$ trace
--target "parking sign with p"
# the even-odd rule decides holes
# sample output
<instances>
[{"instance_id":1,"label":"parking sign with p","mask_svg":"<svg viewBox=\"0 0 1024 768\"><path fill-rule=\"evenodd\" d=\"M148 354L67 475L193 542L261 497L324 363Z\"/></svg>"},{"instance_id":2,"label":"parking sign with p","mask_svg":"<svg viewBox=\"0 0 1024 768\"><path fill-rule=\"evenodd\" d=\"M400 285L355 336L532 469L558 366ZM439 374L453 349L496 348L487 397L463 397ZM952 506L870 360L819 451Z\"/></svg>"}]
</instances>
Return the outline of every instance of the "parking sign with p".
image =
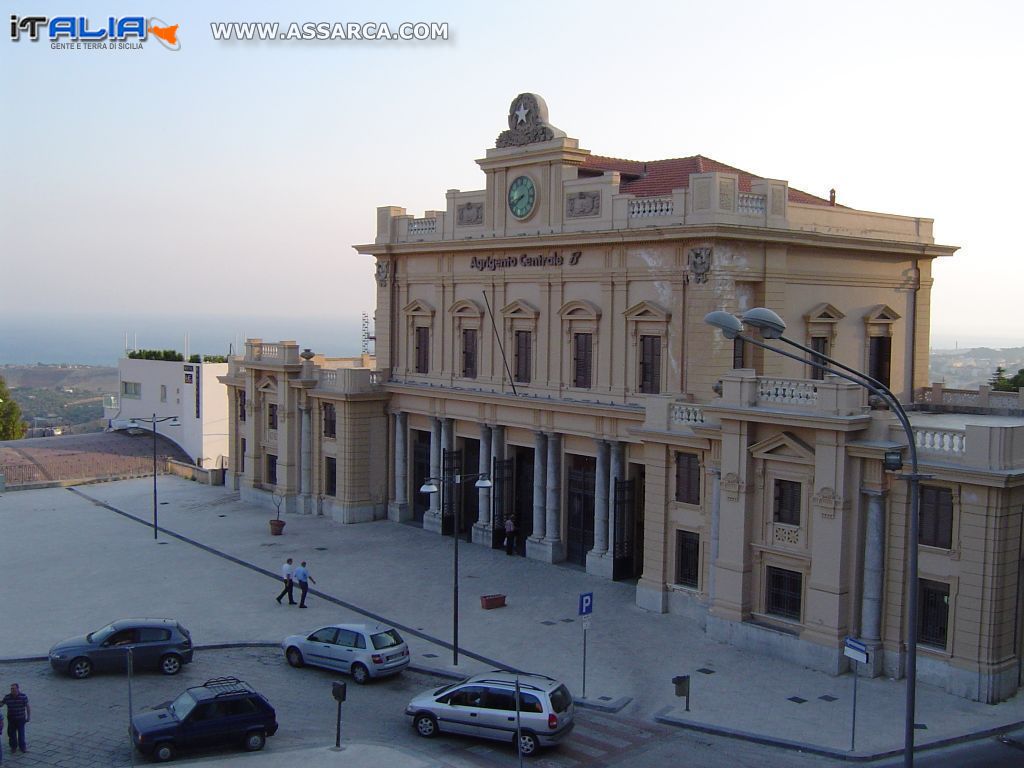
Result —
<instances>
[{"instance_id":1,"label":"parking sign with p","mask_svg":"<svg viewBox=\"0 0 1024 768\"><path fill-rule=\"evenodd\" d=\"M579 596L579 616L587 616L591 614L593 610L593 592L581 593Z\"/></svg>"}]
</instances>

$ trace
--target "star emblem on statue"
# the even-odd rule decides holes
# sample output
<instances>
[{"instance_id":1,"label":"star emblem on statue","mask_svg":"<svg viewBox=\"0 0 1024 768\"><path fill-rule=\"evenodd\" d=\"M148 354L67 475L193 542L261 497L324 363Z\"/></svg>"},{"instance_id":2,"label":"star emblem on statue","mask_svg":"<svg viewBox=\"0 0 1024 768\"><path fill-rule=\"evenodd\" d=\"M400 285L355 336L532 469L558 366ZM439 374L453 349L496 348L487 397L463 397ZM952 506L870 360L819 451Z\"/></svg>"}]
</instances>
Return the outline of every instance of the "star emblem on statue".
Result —
<instances>
[{"instance_id":1,"label":"star emblem on statue","mask_svg":"<svg viewBox=\"0 0 1024 768\"><path fill-rule=\"evenodd\" d=\"M526 122L526 117L530 110L526 108L523 102L520 102L518 109L514 113L517 117L517 125L521 124Z\"/></svg>"}]
</instances>

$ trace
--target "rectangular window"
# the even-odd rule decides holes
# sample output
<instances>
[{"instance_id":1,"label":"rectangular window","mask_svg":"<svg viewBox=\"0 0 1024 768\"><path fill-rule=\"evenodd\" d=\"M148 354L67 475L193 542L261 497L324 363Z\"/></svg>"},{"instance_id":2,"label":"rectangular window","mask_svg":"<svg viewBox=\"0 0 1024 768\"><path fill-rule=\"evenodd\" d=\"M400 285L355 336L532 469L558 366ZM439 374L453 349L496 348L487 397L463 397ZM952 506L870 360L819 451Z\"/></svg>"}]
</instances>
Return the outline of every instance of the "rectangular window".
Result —
<instances>
[{"instance_id":1,"label":"rectangular window","mask_svg":"<svg viewBox=\"0 0 1024 768\"><path fill-rule=\"evenodd\" d=\"M676 482L675 501L696 505L700 503L700 462L698 454L683 453L676 453Z\"/></svg>"},{"instance_id":2,"label":"rectangular window","mask_svg":"<svg viewBox=\"0 0 1024 768\"><path fill-rule=\"evenodd\" d=\"M801 519L801 483L787 480L776 479L774 485L773 518L775 522L799 527Z\"/></svg>"},{"instance_id":3,"label":"rectangular window","mask_svg":"<svg viewBox=\"0 0 1024 768\"><path fill-rule=\"evenodd\" d=\"M323 437L336 438L336 412L335 405L331 403L324 403L322 407L323 425Z\"/></svg>"},{"instance_id":4,"label":"rectangular window","mask_svg":"<svg viewBox=\"0 0 1024 768\"><path fill-rule=\"evenodd\" d=\"M477 329L463 329L462 334L462 378L477 379Z\"/></svg>"},{"instance_id":5,"label":"rectangular window","mask_svg":"<svg viewBox=\"0 0 1024 768\"><path fill-rule=\"evenodd\" d=\"M167 402L167 386L162 384L160 386L160 402L165 403Z\"/></svg>"},{"instance_id":6,"label":"rectangular window","mask_svg":"<svg viewBox=\"0 0 1024 768\"><path fill-rule=\"evenodd\" d=\"M796 572L769 566L766 570L765 613L799 621L801 616L802 582L802 574Z\"/></svg>"},{"instance_id":7,"label":"rectangular window","mask_svg":"<svg viewBox=\"0 0 1024 768\"><path fill-rule=\"evenodd\" d=\"M337 492L337 481L336 458L332 457L325 457L324 493L328 496L335 497Z\"/></svg>"},{"instance_id":8,"label":"rectangular window","mask_svg":"<svg viewBox=\"0 0 1024 768\"><path fill-rule=\"evenodd\" d=\"M952 545L953 510L952 491L948 488L921 486L920 491L920 527L919 544L945 549L950 549Z\"/></svg>"},{"instance_id":9,"label":"rectangular window","mask_svg":"<svg viewBox=\"0 0 1024 768\"><path fill-rule=\"evenodd\" d=\"M746 345L742 339L737 338L733 340L733 361L732 365L733 369L742 369L748 367L746 364Z\"/></svg>"},{"instance_id":10,"label":"rectangular window","mask_svg":"<svg viewBox=\"0 0 1024 768\"><path fill-rule=\"evenodd\" d=\"M277 404L272 403L268 405L268 429L275 430L278 428L278 408Z\"/></svg>"},{"instance_id":11,"label":"rectangular window","mask_svg":"<svg viewBox=\"0 0 1024 768\"><path fill-rule=\"evenodd\" d=\"M640 351L639 392L647 394L659 394L660 388L661 336L642 335L640 339Z\"/></svg>"},{"instance_id":12,"label":"rectangular window","mask_svg":"<svg viewBox=\"0 0 1024 768\"><path fill-rule=\"evenodd\" d=\"M121 381L121 395L126 398L139 399L141 396L141 383L135 382Z\"/></svg>"},{"instance_id":13,"label":"rectangular window","mask_svg":"<svg viewBox=\"0 0 1024 768\"><path fill-rule=\"evenodd\" d=\"M573 375L573 387L588 389L592 387L592 346L593 338L591 333L575 333L573 337L573 362L574 366Z\"/></svg>"},{"instance_id":14,"label":"rectangular window","mask_svg":"<svg viewBox=\"0 0 1024 768\"><path fill-rule=\"evenodd\" d=\"M869 375L887 387L890 385L891 338L887 336L869 338Z\"/></svg>"},{"instance_id":15,"label":"rectangular window","mask_svg":"<svg viewBox=\"0 0 1024 768\"><path fill-rule=\"evenodd\" d=\"M812 336L810 346L812 350L824 356L829 356L829 339L824 336ZM811 378L817 380L823 380L825 375L825 371L813 366L811 368ZM827 364L825 360L815 358L811 355L811 359L822 364Z\"/></svg>"},{"instance_id":16,"label":"rectangular window","mask_svg":"<svg viewBox=\"0 0 1024 768\"><path fill-rule=\"evenodd\" d=\"M531 379L532 363L531 357L532 345L532 331L515 331L515 381L522 383L530 383Z\"/></svg>"},{"instance_id":17,"label":"rectangular window","mask_svg":"<svg viewBox=\"0 0 1024 768\"><path fill-rule=\"evenodd\" d=\"M272 454L266 454L266 479L268 484L273 485L277 485L277 456Z\"/></svg>"},{"instance_id":18,"label":"rectangular window","mask_svg":"<svg viewBox=\"0 0 1024 768\"><path fill-rule=\"evenodd\" d=\"M245 459L247 443L246 442L246 438L240 438L240 454L238 466L239 468L239 473L244 473L245 469Z\"/></svg>"},{"instance_id":19,"label":"rectangular window","mask_svg":"<svg viewBox=\"0 0 1024 768\"><path fill-rule=\"evenodd\" d=\"M925 645L929 645L944 649L947 644L948 616L949 608L949 584L919 578L919 597L918 642Z\"/></svg>"},{"instance_id":20,"label":"rectangular window","mask_svg":"<svg viewBox=\"0 0 1024 768\"><path fill-rule=\"evenodd\" d=\"M237 392L237 416L239 422L246 422L246 393L243 389Z\"/></svg>"},{"instance_id":21,"label":"rectangular window","mask_svg":"<svg viewBox=\"0 0 1024 768\"><path fill-rule=\"evenodd\" d=\"M417 327L415 330L415 372L425 374L429 372L429 361L430 331L429 327Z\"/></svg>"},{"instance_id":22,"label":"rectangular window","mask_svg":"<svg viewBox=\"0 0 1024 768\"><path fill-rule=\"evenodd\" d=\"M676 540L676 574L675 583L696 589L699 585L700 560L699 551L699 533L684 531L677 531Z\"/></svg>"}]
</instances>

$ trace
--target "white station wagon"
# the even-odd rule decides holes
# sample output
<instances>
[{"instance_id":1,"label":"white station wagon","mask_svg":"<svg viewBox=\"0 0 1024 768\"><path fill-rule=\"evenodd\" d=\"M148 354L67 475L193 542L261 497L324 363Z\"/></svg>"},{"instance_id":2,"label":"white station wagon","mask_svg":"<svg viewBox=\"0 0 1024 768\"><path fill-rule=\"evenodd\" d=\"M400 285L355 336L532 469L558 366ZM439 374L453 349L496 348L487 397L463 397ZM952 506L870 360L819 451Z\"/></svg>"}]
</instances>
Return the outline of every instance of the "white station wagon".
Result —
<instances>
[{"instance_id":1,"label":"white station wagon","mask_svg":"<svg viewBox=\"0 0 1024 768\"><path fill-rule=\"evenodd\" d=\"M307 635L291 635L282 642L282 648L289 664L294 667L312 665L350 673L357 684L363 685L371 678L387 676L398 673L411 663L407 645L397 630L386 625L348 624L336 624L319 628Z\"/></svg>"}]
</instances>

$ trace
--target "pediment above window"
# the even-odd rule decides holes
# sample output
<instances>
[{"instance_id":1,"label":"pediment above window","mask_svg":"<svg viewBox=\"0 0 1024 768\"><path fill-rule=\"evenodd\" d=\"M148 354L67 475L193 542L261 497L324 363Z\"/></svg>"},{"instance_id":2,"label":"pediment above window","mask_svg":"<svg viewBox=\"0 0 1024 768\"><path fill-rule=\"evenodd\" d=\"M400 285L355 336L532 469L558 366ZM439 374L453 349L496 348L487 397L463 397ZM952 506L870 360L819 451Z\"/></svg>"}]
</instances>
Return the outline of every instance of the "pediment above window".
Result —
<instances>
[{"instance_id":1,"label":"pediment above window","mask_svg":"<svg viewBox=\"0 0 1024 768\"><path fill-rule=\"evenodd\" d=\"M864 323L891 323L900 319L900 315L887 305L879 304L872 308L864 317Z\"/></svg>"},{"instance_id":2,"label":"pediment above window","mask_svg":"<svg viewBox=\"0 0 1024 768\"><path fill-rule=\"evenodd\" d=\"M844 314L829 303L820 303L811 309L805 316L805 320L809 323L836 323L845 317Z\"/></svg>"},{"instance_id":3,"label":"pediment above window","mask_svg":"<svg viewBox=\"0 0 1024 768\"><path fill-rule=\"evenodd\" d=\"M671 318L671 313L656 303L648 301L642 301L625 310L624 315L627 320L634 321L649 321L668 322Z\"/></svg>"},{"instance_id":4,"label":"pediment above window","mask_svg":"<svg viewBox=\"0 0 1024 768\"><path fill-rule=\"evenodd\" d=\"M600 308L591 302L584 300L574 300L565 303L559 310L559 314L563 320L584 320L595 321L599 320L601 316L601 312Z\"/></svg>"},{"instance_id":5,"label":"pediment above window","mask_svg":"<svg viewBox=\"0 0 1024 768\"><path fill-rule=\"evenodd\" d=\"M449 313L454 317L469 318L480 318L483 313L481 307L474 301L467 299L464 299L454 302L449 309Z\"/></svg>"},{"instance_id":6,"label":"pediment above window","mask_svg":"<svg viewBox=\"0 0 1024 768\"><path fill-rule=\"evenodd\" d=\"M749 451L754 458L813 465L815 458L813 448L798 437L788 432L783 432L750 446Z\"/></svg>"},{"instance_id":7,"label":"pediment above window","mask_svg":"<svg viewBox=\"0 0 1024 768\"><path fill-rule=\"evenodd\" d=\"M435 311L433 306L421 299L415 299L403 307L403 315L412 316L433 317Z\"/></svg>"},{"instance_id":8,"label":"pediment above window","mask_svg":"<svg viewBox=\"0 0 1024 768\"><path fill-rule=\"evenodd\" d=\"M260 378L256 385L256 390L261 393L277 393L277 381L275 376L265 376Z\"/></svg>"},{"instance_id":9,"label":"pediment above window","mask_svg":"<svg viewBox=\"0 0 1024 768\"><path fill-rule=\"evenodd\" d=\"M501 310L502 315L507 319L526 319L535 320L539 315L539 311L527 302L521 299L517 299L504 306Z\"/></svg>"}]
</instances>

